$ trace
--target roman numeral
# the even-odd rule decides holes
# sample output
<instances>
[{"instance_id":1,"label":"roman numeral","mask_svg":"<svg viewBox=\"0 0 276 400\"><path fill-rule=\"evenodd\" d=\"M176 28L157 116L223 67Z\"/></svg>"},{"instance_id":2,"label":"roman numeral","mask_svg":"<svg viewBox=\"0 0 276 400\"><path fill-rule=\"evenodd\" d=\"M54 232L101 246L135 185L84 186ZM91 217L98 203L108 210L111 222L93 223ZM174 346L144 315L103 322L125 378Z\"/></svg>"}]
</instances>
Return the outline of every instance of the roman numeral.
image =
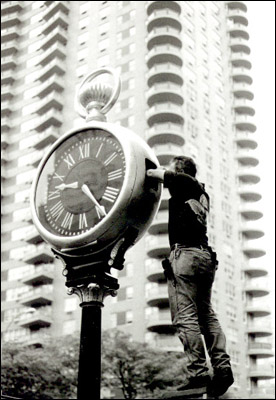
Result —
<instances>
[{"instance_id":1,"label":"roman numeral","mask_svg":"<svg viewBox=\"0 0 276 400\"><path fill-rule=\"evenodd\" d=\"M102 142L97 152L96 157L96 159L99 155L103 146L103 144Z\"/></svg>"},{"instance_id":2,"label":"roman numeral","mask_svg":"<svg viewBox=\"0 0 276 400\"><path fill-rule=\"evenodd\" d=\"M83 229L88 227L86 216L86 214L84 213L82 214L80 214L79 217L79 229Z\"/></svg>"},{"instance_id":3,"label":"roman numeral","mask_svg":"<svg viewBox=\"0 0 276 400\"><path fill-rule=\"evenodd\" d=\"M65 159L64 157L64 160L67 164L69 170L71 166L72 167L75 163L75 162L71 154L69 154Z\"/></svg>"},{"instance_id":4,"label":"roman numeral","mask_svg":"<svg viewBox=\"0 0 276 400\"><path fill-rule=\"evenodd\" d=\"M109 158L105 160L104 165L106 166L112 162L117 156L118 154L115 152L113 153L108 157Z\"/></svg>"},{"instance_id":5,"label":"roman numeral","mask_svg":"<svg viewBox=\"0 0 276 400\"><path fill-rule=\"evenodd\" d=\"M60 191L58 190L54 190L56 191L49 191L48 198L48 200L52 200L57 198L60 197Z\"/></svg>"},{"instance_id":6,"label":"roman numeral","mask_svg":"<svg viewBox=\"0 0 276 400\"><path fill-rule=\"evenodd\" d=\"M57 203L52 207L51 207L50 211L52 215L52 216L55 220L56 221L60 216L64 210L64 207L60 200L58 203Z\"/></svg>"},{"instance_id":7,"label":"roman numeral","mask_svg":"<svg viewBox=\"0 0 276 400\"><path fill-rule=\"evenodd\" d=\"M66 212L66 214L63 221L62 220L61 227L63 227L65 229L71 229L71 227L73 219L73 214L72 214L68 212Z\"/></svg>"},{"instance_id":8,"label":"roman numeral","mask_svg":"<svg viewBox=\"0 0 276 400\"><path fill-rule=\"evenodd\" d=\"M80 154L79 159L82 159L90 156L90 145L89 143L85 143L83 146L79 146L79 148Z\"/></svg>"},{"instance_id":9,"label":"roman numeral","mask_svg":"<svg viewBox=\"0 0 276 400\"><path fill-rule=\"evenodd\" d=\"M122 169L121 168L108 173L108 181L109 181L121 178L122 176Z\"/></svg>"},{"instance_id":10,"label":"roman numeral","mask_svg":"<svg viewBox=\"0 0 276 400\"><path fill-rule=\"evenodd\" d=\"M62 181L63 183L63 178L65 177L58 174L55 172L53 176L53 179L58 179Z\"/></svg>"},{"instance_id":11,"label":"roman numeral","mask_svg":"<svg viewBox=\"0 0 276 400\"><path fill-rule=\"evenodd\" d=\"M119 189L114 188L107 186L104 194L102 198L103 199L112 203L114 203L119 192Z\"/></svg>"}]
</instances>

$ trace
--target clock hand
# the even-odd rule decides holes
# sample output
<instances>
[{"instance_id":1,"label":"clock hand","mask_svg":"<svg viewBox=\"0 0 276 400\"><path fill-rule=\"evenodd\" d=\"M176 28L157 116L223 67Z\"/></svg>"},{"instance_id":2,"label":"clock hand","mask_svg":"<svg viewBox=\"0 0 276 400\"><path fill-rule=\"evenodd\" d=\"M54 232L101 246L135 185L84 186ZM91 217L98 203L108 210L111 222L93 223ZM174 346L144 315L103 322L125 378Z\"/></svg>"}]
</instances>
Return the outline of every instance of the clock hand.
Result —
<instances>
[{"instance_id":1,"label":"clock hand","mask_svg":"<svg viewBox=\"0 0 276 400\"><path fill-rule=\"evenodd\" d=\"M107 215L105 211L105 210L104 206L101 206L97 201L86 184L83 184L81 187L82 191L88 196L99 210L100 212L103 216Z\"/></svg>"},{"instance_id":2,"label":"clock hand","mask_svg":"<svg viewBox=\"0 0 276 400\"><path fill-rule=\"evenodd\" d=\"M72 182L74 183L66 184L63 183L55 187L55 188L60 190L62 191L67 188L77 189L78 187L78 182Z\"/></svg>"}]
</instances>

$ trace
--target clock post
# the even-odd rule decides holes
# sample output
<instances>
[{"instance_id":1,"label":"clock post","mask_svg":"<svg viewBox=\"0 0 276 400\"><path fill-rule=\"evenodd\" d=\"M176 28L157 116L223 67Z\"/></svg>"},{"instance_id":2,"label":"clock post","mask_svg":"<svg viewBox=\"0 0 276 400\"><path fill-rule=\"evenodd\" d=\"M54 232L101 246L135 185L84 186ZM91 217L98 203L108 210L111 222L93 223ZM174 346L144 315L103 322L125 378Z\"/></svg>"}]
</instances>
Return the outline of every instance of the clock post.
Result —
<instances>
[{"instance_id":1,"label":"clock post","mask_svg":"<svg viewBox=\"0 0 276 400\"><path fill-rule=\"evenodd\" d=\"M30 197L32 219L42 238L50 244L54 254L63 264L63 274L66 279L65 284L69 295L77 294L82 312L77 396L78 400L100 399L101 365L101 312L106 296L116 296L119 285L117 279L111 275L111 267L121 271L124 267L125 252L139 240L147 230L159 208L162 190L161 184L147 176L147 170L157 168L160 163L148 145L135 133L119 125L106 122L105 115L115 103L120 93L120 80L115 71L105 68L93 72L84 78L78 89L75 99L75 109L86 121L85 125L65 133L52 145L39 164L36 176L33 182ZM104 79L96 80L100 74L111 75L113 79L113 85Z\"/></svg>"}]
</instances>

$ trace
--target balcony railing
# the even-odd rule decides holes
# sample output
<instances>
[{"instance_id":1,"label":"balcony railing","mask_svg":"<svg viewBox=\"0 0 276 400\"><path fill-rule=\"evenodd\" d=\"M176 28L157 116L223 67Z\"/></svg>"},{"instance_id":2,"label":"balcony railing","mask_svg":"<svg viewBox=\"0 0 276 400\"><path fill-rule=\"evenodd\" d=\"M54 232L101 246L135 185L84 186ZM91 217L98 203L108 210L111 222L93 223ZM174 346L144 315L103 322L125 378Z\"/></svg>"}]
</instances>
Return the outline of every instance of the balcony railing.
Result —
<instances>
[{"instance_id":1,"label":"balcony railing","mask_svg":"<svg viewBox=\"0 0 276 400\"><path fill-rule=\"evenodd\" d=\"M148 41L147 46L149 51L150 50L155 46L163 45L165 44L169 44L175 46L180 50L182 46L182 42L180 39L180 30L174 28L169 26L164 26L166 27L161 26L163 27L159 27L152 29L148 36Z\"/></svg>"},{"instance_id":2,"label":"balcony railing","mask_svg":"<svg viewBox=\"0 0 276 400\"><path fill-rule=\"evenodd\" d=\"M27 285L44 285L49 284L53 282L53 277L54 265L52 264L41 264L43 265L34 266L33 270L28 273L27 275L22 278L22 283L26 284Z\"/></svg>"},{"instance_id":3,"label":"balcony railing","mask_svg":"<svg viewBox=\"0 0 276 400\"><path fill-rule=\"evenodd\" d=\"M42 285L36 288L32 289L31 289L19 298L20 303L28 307L39 307L49 305L52 303L52 298L53 286L51 285Z\"/></svg>"},{"instance_id":4,"label":"balcony railing","mask_svg":"<svg viewBox=\"0 0 276 400\"><path fill-rule=\"evenodd\" d=\"M49 263L53 261L54 260L54 256L49 247L45 244L41 244L41 245L36 246L35 250L31 252L26 256L24 257L23 261L30 264L43 263Z\"/></svg>"},{"instance_id":5,"label":"balcony railing","mask_svg":"<svg viewBox=\"0 0 276 400\"><path fill-rule=\"evenodd\" d=\"M162 144L171 143L175 144L179 146L183 146L185 142L183 131L183 125L174 123L167 122L169 123L164 123L154 124L151 128L147 130L147 137L148 143L151 147L157 144Z\"/></svg>"},{"instance_id":6,"label":"balcony railing","mask_svg":"<svg viewBox=\"0 0 276 400\"><path fill-rule=\"evenodd\" d=\"M58 26L62 27L63 29L67 29L68 27L68 19L67 15L66 15L60 11L48 20L43 30L42 29L42 34L47 35L50 33Z\"/></svg>"},{"instance_id":7,"label":"balcony railing","mask_svg":"<svg viewBox=\"0 0 276 400\"><path fill-rule=\"evenodd\" d=\"M163 234L161 236L161 234L157 236L155 236L151 235L147 236L145 242L146 246L146 250L149 256L149 257L158 258L168 256L170 249L169 245L168 236Z\"/></svg>"},{"instance_id":8,"label":"balcony railing","mask_svg":"<svg viewBox=\"0 0 276 400\"><path fill-rule=\"evenodd\" d=\"M44 307L40 307L34 312L30 315L23 315L19 317L19 325L23 327L30 328L40 328L49 327L52 323L52 308L48 306Z\"/></svg>"},{"instance_id":9,"label":"balcony railing","mask_svg":"<svg viewBox=\"0 0 276 400\"><path fill-rule=\"evenodd\" d=\"M146 58L148 68L152 68L154 64L166 63L169 62L177 65L182 66L183 62L181 55L179 52L179 47L172 45L168 44L165 44L161 45L155 45L148 53L147 57Z\"/></svg>"},{"instance_id":10,"label":"balcony railing","mask_svg":"<svg viewBox=\"0 0 276 400\"><path fill-rule=\"evenodd\" d=\"M150 108L146 114L147 119L149 126L160 123L165 122L171 122L179 124L184 124L183 112L183 108L181 105L175 104L171 102L164 102L160 103L156 103L151 107Z\"/></svg>"},{"instance_id":11,"label":"balcony railing","mask_svg":"<svg viewBox=\"0 0 276 400\"><path fill-rule=\"evenodd\" d=\"M165 278L162 266L160 260L151 259L150 261L147 260L148 262L146 266L146 271L147 279L151 282L155 282L164 281Z\"/></svg>"},{"instance_id":12,"label":"balcony railing","mask_svg":"<svg viewBox=\"0 0 276 400\"><path fill-rule=\"evenodd\" d=\"M239 212L243 215L242 216L249 220L257 220L263 217L263 213L261 209L262 208L260 208L254 204L253 204L246 202L241 204L239 208Z\"/></svg>"},{"instance_id":13,"label":"balcony railing","mask_svg":"<svg viewBox=\"0 0 276 400\"><path fill-rule=\"evenodd\" d=\"M262 267L261 262L259 266L255 266L249 265L243 267L243 271L247 273L251 278L262 277L267 275L268 274L268 270L263 266Z\"/></svg>"},{"instance_id":14,"label":"balcony railing","mask_svg":"<svg viewBox=\"0 0 276 400\"><path fill-rule=\"evenodd\" d=\"M39 134L37 142L34 144L34 148L39 149L39 150L44 148L49 145L53 143L58 139L59 135L59 130L53 127L50 127L43 132Z\"/></svg>"},{"instance_id":15,"label":"balcony railing","mask_svg":"<svg viewBox=\"0 0 276 400\"><path fill-rule=\"evenodd\" d=\"M245 255L249 258L258 258L264 256L266 253L266 251L262 248L255 244L251 243L253 241L245 241L242 246L242 249Z\"/></svg>"},{"instance_id":16,"label":"balcony railing","mask_svg":"<svg viewBox=\"0 0 276 400\"><path fill-rule=\"evenodd\" d=\"M250 185L243 185L239 186L238 191L239 194L243 200L251 202L255 202L261 200L262 196L259 191L258 188L254 187L257 185L252 185L252 184Z\"/></svg>"},{"instance_id":17,"label":"balcony railing","mask_svg":"<svg viewBox=\"0 0 276 400\"><path fill-rule=\"evenodd\" d=\"M153 84L163 82L167 80L168 81L173 82L181 86L183 84L182 71L181 67L177 65L170 63L163 63L161 64L157 64L152 67L147 74L148 84L151 87Z\"/></svg>"},{"instance_id":18,"label":"balcony railing","mask_svg":"<svg viewBox=\"0 0 276 400\"><path fill-rule=\"evenodd\" d=\"M54 109L51 109L48 111L39 118L38 119L35 126L35 130L39 132L41 132L45 130L51 126L59 127L62 123L62 113Z\"/></svg>"}]
</instances>

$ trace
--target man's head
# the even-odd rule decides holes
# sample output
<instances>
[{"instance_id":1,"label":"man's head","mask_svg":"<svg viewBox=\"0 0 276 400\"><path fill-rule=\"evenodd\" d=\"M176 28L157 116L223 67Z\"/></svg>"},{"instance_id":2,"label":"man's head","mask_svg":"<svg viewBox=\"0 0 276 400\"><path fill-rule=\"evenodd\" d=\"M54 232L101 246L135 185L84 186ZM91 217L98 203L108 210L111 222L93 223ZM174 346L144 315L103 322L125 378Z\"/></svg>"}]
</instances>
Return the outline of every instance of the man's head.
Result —
<instances>
[{"instance_id":1,"label":"man's head","mask_svg":"<svg viewBox=\"0 0 276 400\"><path fill-rule=\"evenodd\" d=\"M173 172L183 172L195 178L197 171L196 165L192 158L184 156L176 156L170 161L169 170Z\"/></svg>"}]
</instances>

